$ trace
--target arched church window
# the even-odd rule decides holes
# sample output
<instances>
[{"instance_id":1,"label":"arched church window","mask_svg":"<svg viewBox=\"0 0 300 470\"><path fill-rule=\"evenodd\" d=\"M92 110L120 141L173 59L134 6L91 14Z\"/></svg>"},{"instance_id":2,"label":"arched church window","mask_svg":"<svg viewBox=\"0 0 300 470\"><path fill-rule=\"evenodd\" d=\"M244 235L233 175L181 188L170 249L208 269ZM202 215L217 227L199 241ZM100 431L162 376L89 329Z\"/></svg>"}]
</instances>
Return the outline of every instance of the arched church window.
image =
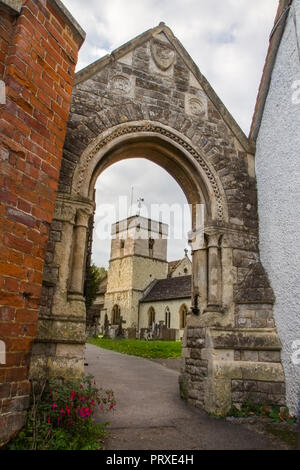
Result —
<instances>
[{"instance_id":1,"label":"arched church window","mask_svg":"<svg viewBox=\"0 0 300 470\"><path fill-rule=\"evenodd\" d=\"M150 307L148 311L148 327L152 327L153 323L155 323L155 311L153 307Z\"/></svg>"},{"instance_id":2,"label":"arched church window","mask_svg":"<svg viewBox=\"0 0 300 470\"><path fill-rule=\"evenodd\" d=\"M186 325L186 319L188 310L186 305L184 304L180 307L179 314L179 327L180 329L184 329Z\"/></svg>"},{"instance_id":3,"label":"arched church window","mask_svg":"<svg viewBox=\"0 0 300 470\"><path fill-rule=\"evenodd\" d=\"M169 328L170 328L171 320L171 315L169 307L166 307L165 312L165 325Z\"/></svg>"},{"instance_id":4,"label":"arched church window","mask_svg":"<svg viewBox=\"0 0 300 470\"><path fill-rule=\"evenodd\" d=\"M115 305L112 310L112 325L118 325L120 321L121 311L119 306L117 305Z\"/></svg>"}]
</instances>

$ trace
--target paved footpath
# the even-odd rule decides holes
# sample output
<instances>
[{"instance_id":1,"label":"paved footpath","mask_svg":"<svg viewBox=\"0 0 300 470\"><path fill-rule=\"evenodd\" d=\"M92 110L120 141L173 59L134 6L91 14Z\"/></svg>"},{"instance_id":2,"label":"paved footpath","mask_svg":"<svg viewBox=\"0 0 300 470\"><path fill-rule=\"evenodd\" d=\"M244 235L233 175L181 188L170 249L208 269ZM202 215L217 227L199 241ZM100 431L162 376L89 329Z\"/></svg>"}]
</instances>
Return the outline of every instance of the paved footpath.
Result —
<instances>
[{"instance_id":1,"label":"paved footpath","mask_svg":"<svg viewBox=\"0 0 300 470\"><path fill-rule=\"evenodd\" d=\"M117 406L114 412L98 414L95 418L97 422L109 421L110 436L105 445L105 450L150 450L241 449L276 449L275 445L266 437L241 425L211 418L204 411L187 406L184 401L180 399L178 384L178 371L167 368L160 364L150 360L138 357L120 354L91 345L86 345L86 372L94 375L98 386L113 390L116 398Z\"/></svg>"}]
</instances>

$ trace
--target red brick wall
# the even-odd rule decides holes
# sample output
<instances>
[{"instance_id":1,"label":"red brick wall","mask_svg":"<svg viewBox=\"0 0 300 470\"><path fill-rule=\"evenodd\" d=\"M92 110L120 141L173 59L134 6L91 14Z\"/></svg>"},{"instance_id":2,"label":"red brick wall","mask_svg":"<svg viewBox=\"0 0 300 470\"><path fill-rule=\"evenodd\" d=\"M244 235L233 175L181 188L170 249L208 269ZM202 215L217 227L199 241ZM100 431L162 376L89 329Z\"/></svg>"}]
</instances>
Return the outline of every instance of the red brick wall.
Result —
<instances>
[{"instance_id":1,"label":"red brick wall","mask_svg":"<svg viewBox=\"0 0 300 470\"><path fill-rule=\"evenodd\" d=\"M0 338L6 345L6 364L0 366L0 444L22 427L29 394L28 369L31 345L36 333L39 301L41 288L45 249L48 238L49 228L53 215L65 133L71 97L73 80L78 51L81 40L54 5L40 0L28 0L23 2L21 14L16 16L0 4L0 78L6 83L7 99L6 105L0 105L0 248Z\"/></svg>"}]
</instances>

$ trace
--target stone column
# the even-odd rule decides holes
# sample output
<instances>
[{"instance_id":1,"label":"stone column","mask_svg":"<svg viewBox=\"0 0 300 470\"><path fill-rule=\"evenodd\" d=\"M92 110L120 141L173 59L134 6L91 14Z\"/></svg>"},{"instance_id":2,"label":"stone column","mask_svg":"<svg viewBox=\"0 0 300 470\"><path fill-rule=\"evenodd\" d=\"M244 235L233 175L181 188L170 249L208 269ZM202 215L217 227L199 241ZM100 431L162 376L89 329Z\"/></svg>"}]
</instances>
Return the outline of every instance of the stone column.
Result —
<instances>
[{"instance_id":1,"label":"stone column","mask_svg":"<svg viewBox=\"0 0 300 470\"><path fill-rule=\"evenodd\" d=\"M89 218L90 214L82 209L78 209L76 216L76 221L74 231L74 243L73 256L72 271L70 287L69 294L83 295L84 274L86 253L87 231L89 222Z\"/></svg>"},{"instance_id":2,"label":"stone column","mask_svg":"<svg viewBox=\"0 0 300 470\"><path fill-rule=\"evenodd\" d=\"M51 303L51 311L46 315L40 315L38 325L38 332L32 351L30 370L30 377L38 380L51 377L63 377L67 379L80 378L84 373L84 347L86 336L86 312L83 291L86 251L87 245L86 241L89 218L93 213L94 205L92 201L73 199L65 195L57 195L55 218L51 226L55 242L53 247L54 253L52 263L47 265L44 271L44 282L46 286L51 284L53 291L53 297ZM57 273L56 277L52 280L50 274Z\"/></svg>"},{"instance_id":3,"label":"stone column","mask_svg":"<svg viewBox=\"0 0 300 470\"><path fill-rule=\"evenodd\" d=\"M198 295L199 297L199 306L202 311L207 305L207 247L205 242L203 248L195 251L193 251L193 264L192 262L193 270L193 296Z\"/></svg>"},{"instance_id":4,"label":"stone column","mask_svg":"<svg viewBox=\"0 0 300 470\"><path fill-rule=\"evenodd\" d=\"M208 234L208 306L211 307L217 306L217 307L221 306L221 300L222 290L221 285L222 281L221 266L220 254L219 249L219 243L220 233Z\"/></svg>"},{"instance_id":5,"label":"stone column","mask_svg":"<svg viewBox=\"0 0 300 470\"><path fill-rule=\"evenodd\" d=\"M234 310L233 305L233 286L234 282L233 273L233 251L230 236L226 234L223 234L221 242L221 255L222 277L222 307L233 314ZM232 317L230 321L234 321Z\"/></svg>"}]
</instances>

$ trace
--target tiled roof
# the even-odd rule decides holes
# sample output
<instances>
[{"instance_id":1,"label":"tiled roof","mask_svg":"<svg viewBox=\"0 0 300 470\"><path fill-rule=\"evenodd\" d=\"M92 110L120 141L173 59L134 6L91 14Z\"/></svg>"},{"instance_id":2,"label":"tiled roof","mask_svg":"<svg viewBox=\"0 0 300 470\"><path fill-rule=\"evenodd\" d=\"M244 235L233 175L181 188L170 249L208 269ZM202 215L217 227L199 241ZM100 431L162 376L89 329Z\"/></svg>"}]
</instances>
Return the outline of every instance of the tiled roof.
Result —
<instances>
[{"instance_id":1,"label":"tiled roof","mask_svg":"<svg viewBox=\"0 0 300 470\"><path fill-rule=\"evenodd\" d=\"M103 278L102 278L99 284L99 288L97 292L97 295L105 294L105 293L107 289L107 279L108 281L107 275Z\"/></svg>"},{"instance_id":2,"label":"tiled roof","mask_svg":"<svg viewBox=\"0 0 300 470\"><path fill-rule=\"evenodd\" d=\"M192 278L189 274L189 276L184 276L159 280L154 283L153 286L141 300L140 302L148 302L164 300L178 299L191 297Z\"/></svg>"},{"instance_id":3,"label":"tiled roof","mask_svg":"<svg viewBox=\"0 0 300 470\"><path fill-rule=\"evenodd\" d=\"M181 263L182 259L180 259L178 260L172 261L168 263L168 275L170 276L175 270L180 263Z\"/></svg>"}]
</instances>

